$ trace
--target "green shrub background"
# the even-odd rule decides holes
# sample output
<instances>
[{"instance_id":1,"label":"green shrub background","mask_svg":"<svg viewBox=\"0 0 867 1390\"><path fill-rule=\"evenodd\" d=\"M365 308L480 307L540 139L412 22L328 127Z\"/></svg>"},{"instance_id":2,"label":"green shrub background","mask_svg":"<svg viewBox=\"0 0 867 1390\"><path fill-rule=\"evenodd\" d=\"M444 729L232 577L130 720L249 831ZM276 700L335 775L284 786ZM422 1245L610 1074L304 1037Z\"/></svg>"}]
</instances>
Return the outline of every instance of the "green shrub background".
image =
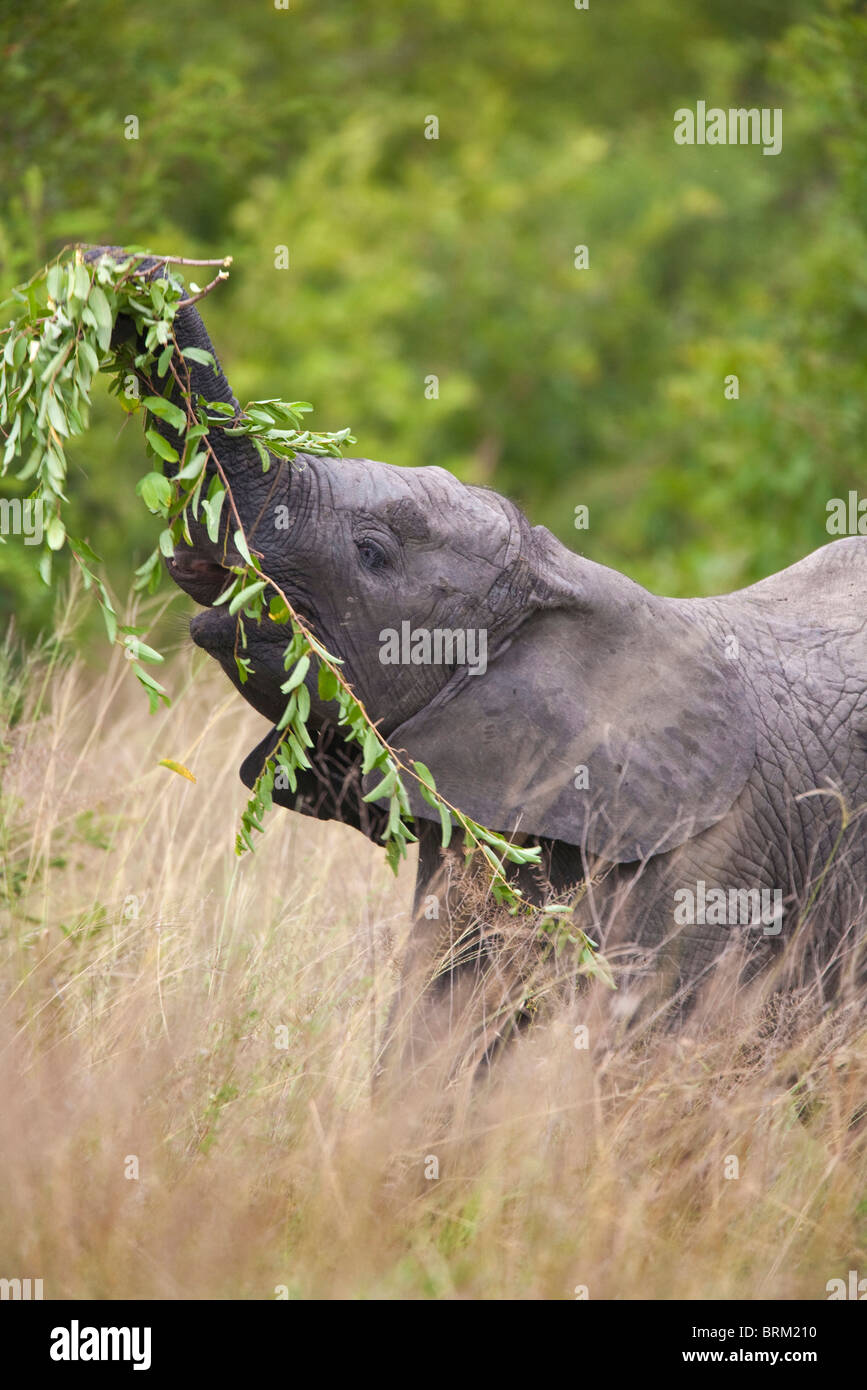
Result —
<instances>
[{"instance_id":1,"label":"green shrub background","mask_svg":"<svg viewBox=\"0 0 867 1390\"><path fill-rule=\"evenodd\" d=\"M183 0L147 5L6 0L2 14L0 291L6 292L70 240L142 244L162 253L235 256L232 280L205 303L205 319L237 396L313 400L318 429L354 428L357 453L405 465L437 464L510 494L572 546L660 591L683 594L733 589L786 565L827 541L825 502L864 484L867 157L864 112L867 18L851 0L641 0L578 11L566 0L429 0L411 5L290 0L290 8ZM74 508L119 592L155 541L156 525L133 494L145 462L138 421L125 418L102 389L92 432L71 450ZM783 152L768 158L758 146L680 147L673 142L673 111L703 98L709 105L783 108ZM13 537L0 547L0 617L31 636L50 623L53 599L35 577L35 553ZM574 530L574 508L590 505L590 530ZM726 374L739 375L740 400L723 398ZM574 269L575 245L589 245L590 269ZM289 270L274 269L276 246L289 246ZM425 377L439 376L439 400L425 399ZM424 139L426 116L438 116L439 140ZM126 116L139 118L139 140L125 139Z\"/></svg>"}]
</instances>

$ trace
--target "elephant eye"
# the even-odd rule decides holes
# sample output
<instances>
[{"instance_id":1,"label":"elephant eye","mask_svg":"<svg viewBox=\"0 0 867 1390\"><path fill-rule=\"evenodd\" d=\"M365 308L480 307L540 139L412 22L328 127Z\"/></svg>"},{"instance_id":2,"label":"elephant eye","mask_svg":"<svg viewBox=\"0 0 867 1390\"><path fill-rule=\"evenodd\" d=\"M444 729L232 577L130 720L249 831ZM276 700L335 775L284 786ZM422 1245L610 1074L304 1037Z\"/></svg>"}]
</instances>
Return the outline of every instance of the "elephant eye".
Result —
<instances>
[{"instance_id":1,"label":"elephant eye","mask_svg":"<svg viewBox=\"0 0 867 1390\"><path fill-rule=\"evenodd\" d=\"M356 542L362 566L370 570L375 571L383 569L387 562L387 556L383 547L376 541L369 537L365 537Z\"/></svg>"}]
</instances>

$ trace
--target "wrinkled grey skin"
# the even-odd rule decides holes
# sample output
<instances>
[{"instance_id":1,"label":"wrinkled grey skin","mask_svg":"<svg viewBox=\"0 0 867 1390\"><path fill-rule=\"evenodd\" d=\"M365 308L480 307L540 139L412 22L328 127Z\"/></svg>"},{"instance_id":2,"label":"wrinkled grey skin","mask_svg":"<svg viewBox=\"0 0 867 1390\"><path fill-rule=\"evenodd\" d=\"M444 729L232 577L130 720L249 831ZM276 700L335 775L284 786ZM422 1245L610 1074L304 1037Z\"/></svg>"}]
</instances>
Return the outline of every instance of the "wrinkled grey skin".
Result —
<instances>
[{"instance_id":1,"label":"wrinkled grey skin","mask_svg":"<svg viewBox=\"0 0 867 1390\"><path fill-rule=\"evenodd\" d=\"M493 491L464 485L440 467L402 468L368 460L306 457L263 473L255 453L242 442L213 437L250 542L273 577L331 650L343 659L348 680L392 744L430 766L442 794L497 832L523 834L543 845L544 873L521 873L523 886L540 901L593 875L578 919L617 959L648 963L670 989L697 980L738 931L760 964L778 954L799 930L808 972L838 955L836 973L853 970L851 947L863 923L867 853L867 815L852 820L839 843L843 803L850 814L867 802L867 538L840 539L746 590L709 599L678 600L652 595L622 575L571 552ZM246 631L255 676L239 687L233 658L238 621L211 605L226 583L231 544L211 544L199 529L194 551L182 547L169 567L176 582L205 608L191 621L192 640L216 659L244 697L272 724L282 714L286 628L266 621ZM334 706L321 704L311 675L312 724L319 732L314 771L303 776L298 794L278 793L276 800L306 814L342 820L377 840L384 822L379 807L365 804L358 760L334 737ZM414 628L487 629L487 673L433 665L384 665L379 634L407 619ZM677 922L675 892L701 882L711 887L779 890L785 911L770 928ZM417 905L436 887L440 837L436 812L410 790L420 840ZM224 377L194 366L194 386L210 399L233 400ZM179 342L210 346L196 310L186 308L177 319ZM270 732L242 764L241 777L251 786L275 740ZM417 956L433 926L420 915L414 930ZM288 529L276 525L279 507L288 508Z\"/></svg>"}]
</instances>

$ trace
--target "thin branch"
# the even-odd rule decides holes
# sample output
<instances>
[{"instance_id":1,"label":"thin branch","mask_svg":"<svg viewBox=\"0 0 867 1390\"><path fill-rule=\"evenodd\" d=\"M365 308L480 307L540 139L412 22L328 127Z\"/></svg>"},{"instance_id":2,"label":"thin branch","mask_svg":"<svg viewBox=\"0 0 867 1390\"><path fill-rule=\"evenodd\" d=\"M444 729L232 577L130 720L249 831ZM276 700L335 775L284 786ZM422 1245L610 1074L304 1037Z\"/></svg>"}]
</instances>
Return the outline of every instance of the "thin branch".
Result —
<instances>
[{"instance_id":1,"label":"thin branch","mask_svg":"<svg viewBox=\"0 0 867 1390\"><path fill-rule=\"evenodd\" d=\"M210 283L193 295L177 302L177 309L181 309L191 305L203 298L219 284L229 278L228 272L222 269Z\"/></svg>"},{"instance_id":2,"label":"thin branch","mask_svg":"<svg viewBox=\"0 0 867 1390\"><path fill-rule=\"evenodd\" d=\"M176 264L198 266L214 266L231 267L234 258L230 255L221 258L203 259L187 258L161 255L154 258L169 263Z\"/></svg>"}]
</instances>

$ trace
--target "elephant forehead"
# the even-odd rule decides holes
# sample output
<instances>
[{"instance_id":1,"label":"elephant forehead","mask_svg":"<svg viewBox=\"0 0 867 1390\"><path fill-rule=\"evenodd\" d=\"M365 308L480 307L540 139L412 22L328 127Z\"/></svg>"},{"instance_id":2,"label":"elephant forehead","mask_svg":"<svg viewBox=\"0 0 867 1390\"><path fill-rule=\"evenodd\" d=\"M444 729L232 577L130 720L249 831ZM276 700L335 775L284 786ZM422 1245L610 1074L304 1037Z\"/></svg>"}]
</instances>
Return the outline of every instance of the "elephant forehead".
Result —
<instances>
[{"instance_id":1,"label":"elephant forehead","mask_svg":"<svg viewBox=\"0 0 867 1390\"><path fill-rule=\"evenodd\" d=\"M499 551L508 544L513 525L507 504L497 493L464 484L444 469L433 466L409 468L366 459L319 460L323 495L335 508L376 516L409 539L429 539L447 544L462 533L476 537L480 551Z\"/></svg>"}]
</instances>

